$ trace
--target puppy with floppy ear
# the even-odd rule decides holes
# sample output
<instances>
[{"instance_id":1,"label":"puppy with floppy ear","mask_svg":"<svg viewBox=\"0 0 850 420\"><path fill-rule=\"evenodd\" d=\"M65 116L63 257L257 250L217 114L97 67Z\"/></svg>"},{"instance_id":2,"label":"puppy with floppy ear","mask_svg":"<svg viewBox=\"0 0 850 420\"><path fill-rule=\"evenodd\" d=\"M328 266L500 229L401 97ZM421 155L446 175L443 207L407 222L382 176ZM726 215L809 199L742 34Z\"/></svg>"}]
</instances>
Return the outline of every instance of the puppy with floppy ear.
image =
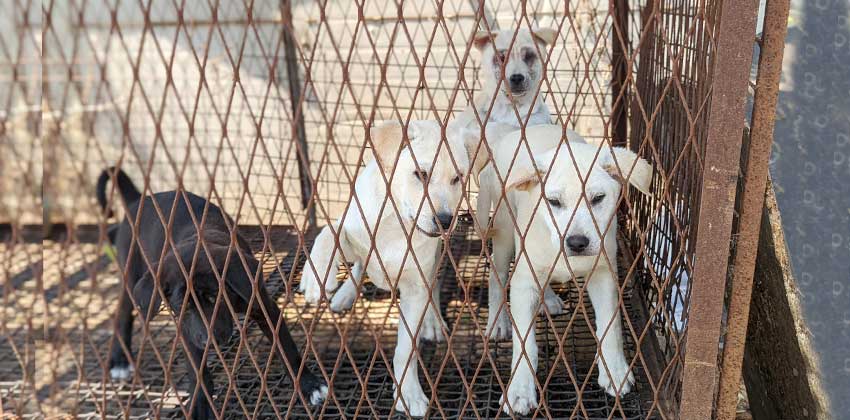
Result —
<instances>
[{"instance_id":1,"label":"puppy with floppy ear","mask_svg":"<svg viewBox=\"0 0 850 420\"><path fill-rule=\"evenodd\" d=\"M477 145L478 136L461 130L449 131L444 139L440 124L430 121L412 121L405 127L393 122L369 130L376 157L358 175L347 214L320 232L315 241L301 277L300 287L309 303L316 303L329 298L331 310L338 312L349 309L355 301L365 271L372 283L383 290L399 290L400 321L393 361L394 378L398 383L395 390L397 410L416 417L425 416L430 403L418 379L418 359L415 355L419 347L418 340L441 341L447 328L439 311L439 286L436 282L436 272L442 256L442 239L452 230L455 214L463 196L464 176L470 169L470 150ZM352 262L351 278L337 288L338 265L344 262Z\"/></svg>"},{"instance_id":2,"label":"puppy with floppy ear","mask_svg":"<svg viewBox=\"0 0 850 420\"><path fill-rule=\"evenodd\" d=\"M547 28L539 28L532 30L522 28L518 30L502 30L494 32L477 31L472 43L481 54L480 77L483 81L482 91L476 94L472 104L450 123L453 128L463 127L475 129L479 129L478 118L485 126L488 141L495 141L498 137L523 126L530 126L551 123L550 111L538 91L543 79L544 68L543 63L549 46L557 41L557 32ZM489 157L486 153L480 153L473 165L473 174L477 175L487 162Z\"/></svg>"},{"instance_id":3,"label":"puppy with floppy ear","mask_svg":"<svg viewBox=\"0 0 850 420\"><path fill-rule=\"evenodd\" d=\"M538 405L534 376L537 362L534 322L536 311L546 294L541 292L550 281L566 281L574 277L584 278L585 286L596 316L596 334L600 338L599 353L605 362L597 364L599 385L611 395L623 395L630 392L634 379L623 350L619 289L617 279L617 222L616 213L623 185L631 185L644 194L650 194L653 169L649 163L628 149L593 145L559 127L537 126L526 130L528 149L522 139L522 132L510 133L502 138L494 158L495 165L489 165L481 174L482 188L502 190L495 171L506 179L507 200L496 207L494 220L492 281L508 281L511 258L516 256L514 272L510 277L510 308L516 329L513 333L513 366L515 372L503 402L505 412L526 414ZM521 232L525 232L524 251L506 206L510 206ZM561 141L565 132L569 142Z\"/></svg>"},{"instance_id":4,"label":"puppy with floppy ear","mask_svg":"<svg viewBox=\"0 0 850 420\"><path fill-rule=\"evenodd\" d=\"M113 345L110 360L110 373L113 380L128 380L133 370L124 349L131 349L134 300L141 314L148 320L158 312L163 298L181 322L180 328L185 350L194 367L189 368L191 383L191 418L196 419L216 418L214 409L206 394L214 392L212 377L204 362L204 354L213 349L213 341L223 346L232 334L234 317L229 308L254 318L267 338L280 344L275 350L295 372L300 392L308 404L319 404L326 398L328 388L324 381L302 366L300 353L281 317L279 308L265 290L260 263L255 258L247 242L236 233L231 239L228 226L235 226L232 220L219 208L203 198L188 192L171 191L142 196L123 171L110 168L102 173L97 185L97 196L103 209L107 208L105 188L109 179L116 176L118 189L127 206L125 217L114 236L119 266L127 271L126 286L120 298L117 315L117 339L122 343ZM167 232L155 210L154 202L164 212L163 217L172 223ZM164 255L161 263L149 268L142 254L154 262ZM136 221L144 228L134 235L132 227ZM196 229L194 220L203 220L203 225ZM171 247L169 237L177 246Z\"/></svg>"}]
</instances>

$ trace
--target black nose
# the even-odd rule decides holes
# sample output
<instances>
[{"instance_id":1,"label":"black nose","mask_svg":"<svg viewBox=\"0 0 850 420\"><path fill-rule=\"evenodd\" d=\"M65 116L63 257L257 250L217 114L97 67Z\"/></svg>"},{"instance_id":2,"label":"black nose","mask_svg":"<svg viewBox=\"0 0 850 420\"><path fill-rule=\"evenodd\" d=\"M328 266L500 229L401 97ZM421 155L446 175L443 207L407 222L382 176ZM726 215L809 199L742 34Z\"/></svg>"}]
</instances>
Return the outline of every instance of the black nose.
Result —
<instances>
[{"instance_id":1,"label":"black nose","mask_svg":"<svg viewBox=\"0 0 850 420\"><path fill-rule=\"evenodd\" d=\"M438 213L436 217L437 223L441 226L443 230L449 230L452 224L453 220L453 215L450 213Z\"/></svg>"},{"instance_id":2,"label":"black nose","mask_svg":"<svg viewBox=\"0 0 850 420\"><path fill-rule=\"evenodd\" d=\"M585 250L589 244L589 240L586 236L582 235L572 235L567 238L566 242L569 249L574 252L581 252Z\"/></svg>"},{"instance_id":3,"label":"black nose","mask_svg":"<svg viewBox=\"0 0 850 420\"><path fill-rule=\"evenodd\" d=\"M521 74L514 74L510 76L509 80L512 86L518 86L522 85L525 80L525 77Z\"/></svg>"}]
</instances>

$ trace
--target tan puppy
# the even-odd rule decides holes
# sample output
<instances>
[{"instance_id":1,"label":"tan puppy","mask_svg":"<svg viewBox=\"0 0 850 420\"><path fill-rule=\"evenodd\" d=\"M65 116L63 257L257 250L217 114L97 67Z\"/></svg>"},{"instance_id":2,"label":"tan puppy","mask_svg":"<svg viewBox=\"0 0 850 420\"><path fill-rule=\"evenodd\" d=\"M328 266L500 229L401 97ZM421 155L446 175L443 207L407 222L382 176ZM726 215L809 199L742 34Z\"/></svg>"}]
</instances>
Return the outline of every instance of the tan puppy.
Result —
<instances>
[{"instance_id":1,"label":"tan puppy","mask_svg":"<svg viewBox=\"0 0 850 420\"><path fill-rule=\"evenodd\" d=\"M507 201L496 205L493 234L494 264L490 282L507 283L511 258L516 260L510 287L510 311L516 326L513 336L513 375L505 401L515 413L526 414L538 405L534 378L537 365L537 347L535 339L534 318L541 301L541 287L551 281L566 281L574 277L585 279L587 292L595 312L597 337L601 340L599 348L604 361L598 364L598 384L611 395L626 395L635 381L624 355L617 278L616 209L624 180L645 194L649 194L653 168L629 149L587 144L583 138L556 125L530 127L526 130L527 142L522 142L519 130L504 136L496 144L494 160L481 174L482 190L499 191L491 197L501 197L501 187L496 170L506 181ZM526 235L523 241L518 238L509 205L520 231ZM566 132L569 144L560 142Z\"/></svg>"},{"instance_id":2,"label":"tan puppy","mask_svg":"<svg viewBox=\"0 0 850 420\"><path fill-rule=\"evenodd\" d=\"M364 270L375 285L383 290L399 290L401 316L398 329L398 341L393 361L395 378L400 384L396 392L396 409L414 416L424 416L430 403L418 381L418 362L413 352L418 338L441 341L445 324L439 312L439 287L435 284L443 234L450 230L462 196L463 175L469 171L469 147L478 141L477 136L464 138L452 134L443 142L440 124L430 121L412 121L407 130L409 143L403 144L403 128L395 122L372 129L371 133L377 159L369 163L356 179L355 193L360 203L352 201L346 214L331 227L325 227L317 237L301 279L300 288L309 303L318 303L323 296L330 299L330 309L340 312L351 307L357 295ZM344 255L345 262L353 262L352 277L332 295L338 284L336 277ZM340 250L335 245L334 230L338 234ZM389 193L382 172L391 183ZM428 303L429 292L433 298L433 304ZM383 205L389 194L392 199Z\"/></svg>"}]
</instances>

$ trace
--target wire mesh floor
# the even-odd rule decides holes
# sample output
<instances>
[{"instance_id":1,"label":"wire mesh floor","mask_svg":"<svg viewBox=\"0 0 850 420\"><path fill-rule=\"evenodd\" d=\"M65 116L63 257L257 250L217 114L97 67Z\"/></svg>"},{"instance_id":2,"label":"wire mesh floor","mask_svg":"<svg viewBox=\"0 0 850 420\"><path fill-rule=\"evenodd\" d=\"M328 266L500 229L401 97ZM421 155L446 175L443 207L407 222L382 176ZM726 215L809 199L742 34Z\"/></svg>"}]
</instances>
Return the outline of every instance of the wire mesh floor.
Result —
<instances>
[{"instance_id":1,"label":"wire mesh floor","mask_svg":"<svg viewBox=\"0 0 850 420\"><path fill-rule=\"evenodd\" d=\"M287 324L314 372L320 372L314 353L321 359L322 368L328 376L335 370L332 393L326 406L308 412L294 393L282 359L270 355L271 344L253 324L249 324L249 350L233 339L223 347L223 353L208 356L215 386L215 406L229 418L275 418L386 418L395 413L393 406L392 355L397 335L398 309L390 293L380 291L367 283L351 311L335 315L325 306L306 306L302 296L294 293L296 282L287 288L285 279L298 278L304 259L295 252L297 241L292 231L275 237L277 254L264 255L268 287L285 313ZM44 412L65 413L81 418L184 418L180 405L187 397L188 378L180 345L171 355L176 332L170 316L161 314L151 322L152 340L168 366L168 378L147 339L140 350L141 327L135 323L133 349L141 382L114 384L108 377L108 350L112 340L112 316L120 289L117 271L92 245L74 245L66 256L80 271L45 281L45 295L63 308L54 334L65 349L49 359L55 382L35 388ZM438 401L432 401L428 416L432 418L473 419L508 418L499 408L499 400L510 376L511 341L489 342L482 341L487 317L487 265L481 253L481 241L472 233L469 218L462 219L450 244L457 271L447 260L441 268L441 311L452 336L450 342L423 343L420 379L427 396L436 382ZM537 378L545 387L545 404L536 416L556 418L646 418L652 399L644 370L636 366L634 391L617 402L595 384L595 369L591 372L597 345L591 333L593 319L575 311L579 298L573 288L555 288L566 304L564 313L551 317L557 331L571 331L564 341L564 356L558 357L558 341L546 317L538 316L537 327L540 363ZM634 357L634 340L625 332L626 358ZM307 330L312 338L313 350L305 349ZM249 351L260 364L254 367ZM9 346L1 346L0 352L7 353ZM225 367L232 368L232 382ZM267 375L257 374L267 366Z\"/></svg>"}]
</instances>

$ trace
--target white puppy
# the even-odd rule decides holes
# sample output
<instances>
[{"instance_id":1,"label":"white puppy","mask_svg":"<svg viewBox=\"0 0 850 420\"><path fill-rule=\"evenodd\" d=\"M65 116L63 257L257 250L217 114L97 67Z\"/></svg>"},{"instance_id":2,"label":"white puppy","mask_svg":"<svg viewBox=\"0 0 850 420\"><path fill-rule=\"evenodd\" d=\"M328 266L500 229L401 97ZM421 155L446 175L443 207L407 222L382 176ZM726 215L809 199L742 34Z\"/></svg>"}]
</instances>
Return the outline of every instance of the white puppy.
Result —
<instances>
[{"instance_id":1,"label":"white puppy","mask_svg":"<svg viewBox=\"0 0 850 420\"><path fill-rule=\"evenodd\" d=\"M485 139L490 146L500 137L523 126L531 126L551 123L550 111L538 91L543 78L543 57L547 52L547 45L551 45L557 38L556 31L546 28L531 29L522 28L518 30L482 31L477 32L474 39L474 45L481 53L480 77L483 81L483 89L475 97L472 105L451 122L451 128L464 128L476 131L480 129L478 118L486 125ZM498 284L491 281L489 285L489 304L487 330L490 338L497 340L509 338L511 329L503 290ZM546 310L553 316L563 312L563 302L548 286L545 295ZM481 144L473 164L473 175L477 175L489 161L488 149ZM478 212L490 213L489 196L479 195ZM481 229L487 230L487 224L480 224ZM502 70L504 65L504 79ZM487 194L482 191L478 194Z\"/></svg>"},{"instance_id":2,"label":"white puppy","mask_svg":"<svg viewBox=\"0 0 850 420\"><path fill-rule=\"evenodd\" d=\"M506 200L496 206L493 236L494 262L491 278L504 283L508 278L510 261L513 256L516 262L510 285L510 311L516 326L513 336L513 376L505 399L515 413L526 414L538 405L534 374L538 363L534 326L534 318L541 298L540 287L551 281L566 281L573 277L585 279L587 292L595 312L597 338L601 340L599 347L602 358L597 366L599 385L612 395L629 393L634 382L623 348L616 261L617 205L624 180L648 195L653 168L629 149L587 144L580 136L557 125L529 127L526 131L527 142L521 141L521 132L513 132L500 139L494 151L495 168L491 162L480 174L482 189L488 189L496 203L501 196L502 186L496 171L505 180ZM517 235L513 217L524 239ZM560 143L565 133L570 143Z\"/></svg>"},{"instance_id":3,"label":"white puppy","mask_svg":"<svg viewBox=\"0 0 850 420\"><path fill-rule=\"evenodd\" d=\"M396 409L414 416L423 416L430 404L418 381L418 362L414 354L417 338L441 341L445 324L439 312L439 289L435 277L441 250L441 235L450 229L462 196L463 177L469 170L469 147L478 142L477 136L466 136L463 130L451 133L445 141L441 141L441 126L433 121L412 121L407 130L409 143L404 143L402 126L394 122L370 130L377 159L368 164L356 179L355 190L357 201L353 199L346 214L332 226L325 227L317 237L302 276L300 287L309 303L317 303L323 296L328 297L337 286L338 264L343 261L353 262L352 278L341 286L331 298L330 307L334 312L351 308L357 294L364 270L375 285L383 289L400 291L400 317L398 331L398 341L393 360L395 379L400 384L396 391ZM384 177L391 182L389 192ZM434 299L431 305L428 300L429 292Z\"/></svg>"}]
</instances>

